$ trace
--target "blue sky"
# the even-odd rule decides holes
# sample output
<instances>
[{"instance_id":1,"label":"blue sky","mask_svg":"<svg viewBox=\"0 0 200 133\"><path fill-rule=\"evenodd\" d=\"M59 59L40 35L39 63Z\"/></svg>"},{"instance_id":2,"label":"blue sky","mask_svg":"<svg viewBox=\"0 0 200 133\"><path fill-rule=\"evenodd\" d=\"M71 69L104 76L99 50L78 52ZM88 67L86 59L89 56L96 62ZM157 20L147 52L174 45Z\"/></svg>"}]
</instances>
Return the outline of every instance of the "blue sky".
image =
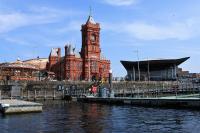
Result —
<instances>
[{"instance_id":1,"label":"blue sky","mask_svg":"<svg viewBox=\"0 0 200 133\"><path fill-rule=\"evenodd\" d=\"M138 60L135 52L138 48L140 59L179 58L188 56L192 57L188 61L181 65L182 68L191 72L200 72L200 63L199 59L200 55L200 1L198 0L115 0L0 0L0 62L11 61L15 61L18 57L22 60L38 57L48 57L50 51L52 47L62 47L62 54L64 51L64 45L67 43L72 43L79 52L81 45L81 34L80 29L82 24L86 22L89 12L89 7L92 6L92 15L96 22L101 23L101 47L104 55L111 60L114 76L126 76L126 71L120 63L120 60Z\"/></svg>"}]
</instances>

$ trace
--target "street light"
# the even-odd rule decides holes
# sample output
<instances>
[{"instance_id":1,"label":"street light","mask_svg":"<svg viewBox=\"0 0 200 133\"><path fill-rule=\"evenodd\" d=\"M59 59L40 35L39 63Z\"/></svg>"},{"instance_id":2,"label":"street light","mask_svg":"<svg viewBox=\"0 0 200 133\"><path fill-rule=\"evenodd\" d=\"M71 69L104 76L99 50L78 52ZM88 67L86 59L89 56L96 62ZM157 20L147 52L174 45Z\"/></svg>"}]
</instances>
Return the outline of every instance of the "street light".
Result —
<instances>
[{"instance_id":1,"label":"street light","mask_svg":"<svg viewBox=\"0 0 200 133\"><path fill-rule=\"evenodd\" d=\"M135 69L133 64L133 69L132 78L134 82L135 80Z\"/></svg>"},{"instance_id":2,"label":"street light","mask_svg":"<svg viewBox=\"0 0 200 133\"><path fill-rule=\"evenodd\" d=\"M90 65L91 67L90 62L90 58L88 58L88 71L89 71L88 76L88 80L90 83Z\"/></svg>"},{"instance_id":3,"label":"street light","mask_svg":"<svg viewBox=\"0 0 200 133\"><path fill-rule=\"evenodd\" d=\"M110 90L111 92L112 86L112 79L113 75L112 74L113 72L111 68L109 71L109 80Z\"/></svg>"},{"instance_id":4,"label":"street light","mask_svg":"<svg viewBox=\"0 0 200 133\"><path fill-rule=\"evenodd\" d=\"M137 49L136 51L133 52L136 52L137 56L137 61L138 59L137 63L138 61L138 79L140 82L140 70L139 57L139 53Z\"/></svg>"}]
</instances>

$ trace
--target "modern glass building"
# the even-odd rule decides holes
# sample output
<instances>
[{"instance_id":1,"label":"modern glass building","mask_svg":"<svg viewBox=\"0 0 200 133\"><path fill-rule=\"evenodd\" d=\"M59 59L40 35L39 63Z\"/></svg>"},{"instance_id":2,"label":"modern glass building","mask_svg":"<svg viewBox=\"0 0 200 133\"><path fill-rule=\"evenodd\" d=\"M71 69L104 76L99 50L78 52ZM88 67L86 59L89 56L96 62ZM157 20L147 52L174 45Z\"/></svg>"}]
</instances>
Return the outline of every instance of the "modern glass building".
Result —
<instances>
[{"instance_id":1,"label":"modern glass building","mask_svg":"<svg viewBox=\"0 0 200 133\"><path fill-rule=\"evenodd\" d=\"M152 60L134 61L121 61L122 64L125 68L127 72L127 80L138 81L138 80L143 81L149 81L147 80L156 81L172 81L177 79L178 72L177 70L179 65L181 64L190 58L191 57L184 57L186 58L172 59L166 59Z\"/></svg>"}]
</instances>

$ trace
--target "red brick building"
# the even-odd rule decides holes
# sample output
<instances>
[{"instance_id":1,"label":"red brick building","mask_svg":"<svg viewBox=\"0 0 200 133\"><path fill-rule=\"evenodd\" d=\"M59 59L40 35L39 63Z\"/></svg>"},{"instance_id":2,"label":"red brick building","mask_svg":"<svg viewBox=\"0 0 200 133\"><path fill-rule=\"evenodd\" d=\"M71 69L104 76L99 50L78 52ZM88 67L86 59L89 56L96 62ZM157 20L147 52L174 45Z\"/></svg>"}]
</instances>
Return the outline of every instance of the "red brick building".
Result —
<instances>
[{"instance_id":1,"label":"red brick building","mask_svg":"<svg viewBox=\"0 0 200 133\"><path fill-rule=\"evenodd\" d=\"M57 79L62 80L84 80L97 79L102 78L107 79L109 75L110 65L110 61L105 59L101 54L100 41L100 24L95 22L91 15L89 16L87 21L85 25L84 23L81 28L82 36L82 47L80 52L79 53L75 53L75 48L73 48L71 44L67 44L65 47L65 53L64 57L61 57L61 49L59 48L52 48L51 52L49 56L49 61L47 64L47 70L55 73Z\"/></svg>"}]
</instances>

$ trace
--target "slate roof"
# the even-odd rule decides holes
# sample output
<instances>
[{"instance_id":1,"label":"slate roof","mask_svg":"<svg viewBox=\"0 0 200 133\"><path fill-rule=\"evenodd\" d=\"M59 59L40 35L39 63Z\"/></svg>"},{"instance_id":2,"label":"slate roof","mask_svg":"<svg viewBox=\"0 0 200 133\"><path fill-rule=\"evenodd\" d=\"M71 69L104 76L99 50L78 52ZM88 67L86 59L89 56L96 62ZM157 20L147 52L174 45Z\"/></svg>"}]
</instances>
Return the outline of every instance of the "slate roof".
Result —
<instances>
[{"instance_id":1,"label":"slate roof","mask_svg":"<svg viewBox=\"0 0 200 133\"><path fill-rule=\"evenodd\" d=\"M141 70L144 69L146 69L148 66L149 65L152 71L152 69L158 70L164 68L169 67L175 64L176 65L178 66L179 65L189 59L191 57L183 57L185 58L173 59L165 59L149 60L145 60L139 61L139 65ZM138 65L138 61L124 61L122 60L120 61L127 71L128 70L132 70L134 66L135 69L136 68L137 71Z\"/></svg>"}]
</instances>

